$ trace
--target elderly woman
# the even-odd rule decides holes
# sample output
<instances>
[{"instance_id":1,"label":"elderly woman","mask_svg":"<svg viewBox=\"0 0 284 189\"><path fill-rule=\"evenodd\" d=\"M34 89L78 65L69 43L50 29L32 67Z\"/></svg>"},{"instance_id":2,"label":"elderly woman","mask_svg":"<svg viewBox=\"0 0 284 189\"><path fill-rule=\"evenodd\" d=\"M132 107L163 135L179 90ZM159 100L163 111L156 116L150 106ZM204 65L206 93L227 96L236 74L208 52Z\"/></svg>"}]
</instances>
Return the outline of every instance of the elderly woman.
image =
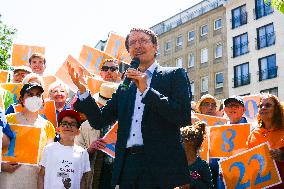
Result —
<instances>
[{"instance_id":1,"label":"elderly woman","mask_svg":"<svg viewBox=\"0 0 284 189\"><path fill-rule=\"evenodd\" d=\"M63 110L70 109L70 107L67 103L67 99L68 95L67 88L63 83L59 82L53 82L49 87L48 92L50 100L54 100L56 109L56 113L57 115Z\"/></svg>"},{"instance_id":2,"label":"elderly woman","mask_svg":"<svg viewBox=\"0 0 284 189\"><path fill-rule=\"evenodd\" d=\"M284 107L276 96L269 94L263 94L260 102L258 114L258 127L254 129L248 138L247 144L249 148L251 148L265 142L269 142L270 146L272 149L271 154L272 158L276 160L276 163L283 182L284 178L284 162L281 162L284 152ZM284 182L280 185L275 186L271 188L284 188Z\"/></svg>"},{"instance_id":3,"label":"elderly woman","mask_svg":"<svg viewBox=\"0 0 284 189\"><path fill-rule=\"evenodd\" d=\"M41 85L37 83L28 83L23 86L20 92L19 102L22 106L22 111L15 113L10 114L6 116L7 121L10 125L13 124L28 125L34 127L41 128L41 138L39 142L39 148L41 151L48 142L52 141L55 135L55 131L52 123L48 121L43 118L38 114L38 110L42 107L43 103L43 99L42 95L44 91ZM25 165L20 165L15 162L2 163L2 171L0 174L0 189L7 189L22 188L37 189L37 174L39 169L37 166Z\"/></svg>"}]
</instances>

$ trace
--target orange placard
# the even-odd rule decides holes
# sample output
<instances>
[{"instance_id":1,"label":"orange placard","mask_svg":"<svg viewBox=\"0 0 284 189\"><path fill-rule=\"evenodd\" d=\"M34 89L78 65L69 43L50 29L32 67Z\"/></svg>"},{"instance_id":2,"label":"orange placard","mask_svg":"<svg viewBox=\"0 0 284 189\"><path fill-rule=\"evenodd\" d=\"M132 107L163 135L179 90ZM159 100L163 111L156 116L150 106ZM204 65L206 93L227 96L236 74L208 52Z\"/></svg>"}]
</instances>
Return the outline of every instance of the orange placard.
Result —
<instances>
[{"instance_id":1,"label":"orange placard","mask_svg":"<svg viewBox=\"0 0 284 189\"><path fill-rule=\"evenodd\" d=\"M56 77L52 75L47 75L49 76L44 76L42 77L44 82L44 91L43 95L44 99L48 98L49 97L48 90L49 86L54 82L56 81Z\"/></svg>"},{"instance_id":2,"label":"orange placard","mask_svg":"<svg viewBox=\"0 0 284 189\"><path fill-rule=\"evenodd\" d=\"M226 124L228 120L226 118L213 116L206 115L204 114L194 113L194 115L200 119L202 121L206 122L208 126L211 126L222 125Z\"/></svg>"},{"instance_id":3,"label":"orange placard","mask_svg":"<svg viewBox=\"0 0 284 189\"><path fill-rule=\"evenodd\" d=\"M8 78L9 72L6 70L0 70L0 83L7 83L8 82Z\"/></svg>"},{"instance_id":4,"label":"orange placard","mask_svg":"<svg viewBox=\"0 0 284 189\"><path fill-rule=\"evenodd\" d=\"M225 188L231 189L242 188L248 188L252 189L267 188L270 186L276 185L281 183L281 179L275 162L272 159L269 152L270 149L268 143L264 143L260 145L236 155L235 155L223 160L220 160L219 163L223 176L225 184Z\"/></svg>"},{"instance_id":5,"label":"orange placard","mask_svg":"<svg viewBox=\"0 0 284 189\"><path fill-rule=\"evenodd\" d=\"M256 119L258 111L258 106L260 102L260 94L258 95L254 95L244 96L243 98L246 109L245 116L248 122L252 122L256 121Z\"/></svg>"},{"instance_id":6,"label":"orange placard","mask_svg":"<svg viewBox=\"0 0 284 189\"><path fill-rule=\"evenodd\" d=\"M117 139L117 133L118 127L118 123L116 122L111 129L107 132L103 138L106 143L106 148L101 150L106 153L112 157L113 158L115 158L115 146Z\"/></svg>"},{"instance_id":7,"label":"orange placard","mask_svg":"<svg viewBox=\"0 0 284 189\"><path fill-rule=\"evenodd\" d=\"M82 67L87 77L88 76L92 76L90 72L89 72L81 65L79 61L78 61L73 57L70 54L67 58L55 74L55 76L68 86L73 92L76 92L78 90L74 83L72 81L70 76L69 75L67 65L67 61L70 62L71 66L74 67L75 71L77 72L79 71L79 67Z\"/></svg>"},{"instance_id":8,"label":"orange placard","mask_svg":"<svg viewBox=\"0 0 284 189\"><path fill-rule=\"evenodd\" d=\"M0 107L3 111L5 109L4 106L3 96L4 95L0 94Z\"/></svg>"},{"instance_id":9,"label":"orange placard","mask_svg":"<svg viewBox=\"0 0 284 189\"><path fill-rule=\"evenodd\" d=\"M14 125L10 125L12 132L13 130L14 138L10 141L10 145L8 149L3 149L2 155L2 159L3 161L12 162L16 162L24 164L31 164L33 165L38 163L39 159L39 145L41 132L41 128L31 127L33 126L20 125L12 124Z\"/></svg>"},{"instance_id":10,"label":"orange placard","mask_svg":"<svg viewBox=\"0 0 284 189\"><path fill-rule=\"evenodd\" d=\"M44 55L45 53L45 48L43 47L35 46L21 45L17 44L13 44L12 60L12 64L10 65L14 66L29 65L29 63L28 61L30 56L34 53L40 53Z\"/></svg>"},{"instance_id":11,"label":"orange placard","mask_svg":"<svg viewBox=\"0 0 284 189\"><path fill-rule=\"evenodd\" d=\"M220 117L212 116L196 113L193 114L202 121L206 122L208 126L221 125L223 125L227 123L227 119ZM208 145L209 147L209 142L208 137L209 131L207 128L207 134L205 136L204 140L200 149L200 153L199 154L202 159L207 161L208 163L209 161L209 150Z\"/></svg>"},{"instance_id":12,"label":"orange placard","mask_svg":"<svg viewBox=\"0 0 284 189\"><path fill-rule=\"evenodd\" d=\"M39 115L40 114L46 119L52 123L54 127L57 127L57 122L56 111L55 102L52 100L47 100L49 101L45 101L44 104L43 109L39 111ZM20 104L18 104L14 106L15 113L16 112L21 112L23 108Z\"/></svg>"},{"instance_id":13,"label":"orange placard","mask_svg":"<svg viewBox=\"0 0 284 189\"><path fill-rule=\"evenodd\" d=\"M90 72L94 74L99 74L100 70L105 59L109 59L113 57L112 56L107 54L106 53L94 48L84 45L82 48L79 59L83 66Z\"/></svg>"},{"instance_id":14,"label":"orange placard","mask_svg":"<svg viewBox=\"0 0 284 189\"><path fill-rule=\"evenodd\" d=\"M109 37L107 41L105 49L105 53L106 53L114 57L119 60L124 62L130 64L131 60L131 58L129 54L126 49L125 44L125 38L121 36L114 33L110 33Z\"/></svg>"},{"instance_id":15,"label":"orange placard","mask_svg":"<svg viewBox=\"0 0 284 189\"><path fill-rule=\"evenodd\" d=\"M250 133L250 124L235 124L231 125L213 126L209 127L209 146L210 146L209 150L209 154L210 158L217 158L228 157L246 150L247 148L246 142L248 137Z\"/></svg>"},{"instance_id":16,"label":"orange placard","mask_svg":"<svg viewBox=\"0 0 284 189\"><path fill-rule=\"evenodd\" d=\"M18 100L20 96L20 92L23 86L23 84L21 83L4 83L0 84L1 87L6 90L13 94L14 94L14 102L18 102Z\"/></svg>"}]
</instances>

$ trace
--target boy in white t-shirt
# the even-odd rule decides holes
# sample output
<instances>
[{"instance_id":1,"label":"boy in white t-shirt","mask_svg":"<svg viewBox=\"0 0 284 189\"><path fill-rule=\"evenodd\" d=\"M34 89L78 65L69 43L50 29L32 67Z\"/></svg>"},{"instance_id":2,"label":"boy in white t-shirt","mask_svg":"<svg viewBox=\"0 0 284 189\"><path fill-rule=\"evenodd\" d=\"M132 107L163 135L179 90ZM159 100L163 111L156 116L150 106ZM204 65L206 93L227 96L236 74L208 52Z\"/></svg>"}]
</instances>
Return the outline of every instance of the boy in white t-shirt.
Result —
<instances>
[{"instance_id":1,"label":"boy in white t-shirt","mask_svg":"<svg viewBox=\"0 0 284 189\"><path fill-rule=\"evenodd\" d=\"M60 134L60 142L54 142L46 146L43 151L42 158L40 162L41 167L38 178L38 189L83 189L86 177L86 173L90 171L90 167L89 156L86 150L81 147L74 144L74 140L75 136L79 134L79 130L81 121L79 113L73 110L64 110L59 113L58 118L58 130Z\"/></svg>"}]
</instances>

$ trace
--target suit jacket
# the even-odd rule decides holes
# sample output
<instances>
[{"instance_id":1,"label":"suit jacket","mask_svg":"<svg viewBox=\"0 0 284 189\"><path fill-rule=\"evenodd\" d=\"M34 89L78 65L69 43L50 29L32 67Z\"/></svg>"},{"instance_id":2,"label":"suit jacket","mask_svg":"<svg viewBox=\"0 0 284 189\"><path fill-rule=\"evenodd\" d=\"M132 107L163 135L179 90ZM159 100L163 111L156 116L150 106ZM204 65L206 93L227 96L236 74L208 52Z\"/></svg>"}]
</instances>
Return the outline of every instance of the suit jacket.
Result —
<instances>
[{"instance_id":1,"label":"suit jacket","mask_svg":"<svg viewBox=\"0 0 284 189\"><path fill-rule=\"evenodd\" d=\"M191 93L189 81L186 72L181 68L165 68L158 65L153 74L150 87L142 101L145 105L142 119L141 128L144 146L144 150L149 171L154 175L157 185L164 186L178 186L189 183L189 174L186 157L181 141L179 128L190 124L191 116ZM105 106L100 109L95 102L95 100L90 96L82 101L77 100L74 106L75 109L86 114L91 126L96 129L100 129L105 126L117 120L119 125L117 135L115 163L112 178L112 184L118 184L124 158L127 140L129 136L136 95L136 85L132 83L127 91L123 91L120 86Z\"/></svg>"}]
</instances>

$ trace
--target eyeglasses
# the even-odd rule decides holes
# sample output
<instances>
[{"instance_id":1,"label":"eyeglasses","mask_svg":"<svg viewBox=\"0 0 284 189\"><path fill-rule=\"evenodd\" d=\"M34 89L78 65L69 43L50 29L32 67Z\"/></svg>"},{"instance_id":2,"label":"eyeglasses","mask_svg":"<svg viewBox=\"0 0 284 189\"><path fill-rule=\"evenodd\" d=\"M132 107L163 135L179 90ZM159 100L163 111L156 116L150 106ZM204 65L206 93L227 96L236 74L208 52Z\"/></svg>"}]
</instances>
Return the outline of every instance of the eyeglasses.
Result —
<instances>
[{"instance_id":1,"label":"eyeglasses","mask_svg":"<svg viewBox=\"0 0 284 189\"><path fill-rule=\"evenodd\" d=\"M102 66L101 71L107 72L110 68L111 73L112 72L113 72L117 70L118 68L114 66L109 66L111 67L107 66Z\"/></svg>"},{"instance_id":2,"label":"eyeglasses","mask_svg":"<svg viewBox=\"0 0 284 189\"><path fill-rule=\"evenodd\" d=\"M139 45L144 45L150 42L150 39L140 38L142 39L134 40L129 41L129 46L133 46L134 45L138 42Z\"/></svg>"},{"instance_id":3,"label":"eyeglasses","mask_svg":"<svg viewBox=\"0 0 284 189\"><path fill-rule=\"evenodd\" d=\"M215 108L218 106L214 103L204 102L206 103L202 103L201 106L207 107L211 107Z\"/></svg>"},{"instance_id":4,"label":"eyeglasses","mask_svg":"<svg viewBox=\"0 0 284 189\"><path fill-rule=\"evenodd\" d=\"M64 121L59 124L61 127L71 128L78 127L78 124L75 122L70 123L66 121Z\"/></svg>"},{"instance_id":5,"label":"eyeglasses","mask_svg":"<svg viewBox=\"0 0 284 189\"><path fill-rule=\"evenodd\" d=\"M262 108L267 108L268 109L274 106L273 104L267 103L265 104L261 104L257 107Z\"/></svg>"}]
</instances>

